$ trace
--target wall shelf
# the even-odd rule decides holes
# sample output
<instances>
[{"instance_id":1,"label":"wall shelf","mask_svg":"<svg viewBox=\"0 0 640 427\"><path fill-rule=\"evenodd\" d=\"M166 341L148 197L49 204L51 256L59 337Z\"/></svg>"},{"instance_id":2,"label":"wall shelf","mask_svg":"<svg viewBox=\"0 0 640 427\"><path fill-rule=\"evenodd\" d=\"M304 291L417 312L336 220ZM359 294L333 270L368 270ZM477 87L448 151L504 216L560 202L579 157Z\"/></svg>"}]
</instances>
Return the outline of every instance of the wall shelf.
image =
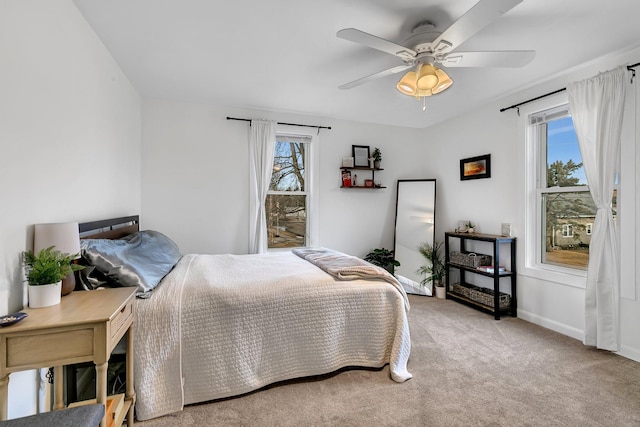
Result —
<instances>
[{"instance_id":1,"label":"wall shelf","mask_svg":"<svg viewBox=\"0 0 640 427\"><path fill-rule=\"evenodd\" d=\"M374 183L374 186L368 187L364 185L347 186L341 185L340 188L351 189L363 189L372 190L388 188L385 186L375 186L375 173L378 171L383 171L383 168L375 168L359 166L355 167L340 167L340 170L345 171L367 171L371 172L371 179ZM364 183L364 179L359 178L358 181Z\"/></svg>"}]
</instances>

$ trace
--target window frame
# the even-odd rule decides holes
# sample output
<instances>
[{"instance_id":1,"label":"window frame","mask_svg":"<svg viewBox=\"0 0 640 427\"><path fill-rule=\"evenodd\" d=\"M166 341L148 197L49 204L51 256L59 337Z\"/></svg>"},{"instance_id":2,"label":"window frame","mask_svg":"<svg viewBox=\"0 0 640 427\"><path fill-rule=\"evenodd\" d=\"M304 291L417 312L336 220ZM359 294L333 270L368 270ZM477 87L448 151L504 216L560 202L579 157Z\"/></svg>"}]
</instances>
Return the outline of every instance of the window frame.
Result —
<instances>
[{"instance_id":1,"label":"window frame","mask_svg":"<svg viewBox=\"0 0 640 427\"><path fill-rule=\"evenodd\" d=\"M534 263L536 253L534 221L530 217L536 214L535 193L535 172L529 160L535 153L529 141L528 115L568 103L568 96L565 90L528 103L519 107L516 132L518 141L517 152L518 170L522 171L518 176L518 187L519 191L517 207L518 222L521 224L523 237L520 241L518 255L518 274L536 279L584 289L586 285L586 271L565 270L551 266L542 269ZM640 128L637 124L640 101L640 90L637 85L628 80L622 135L622 142L620 154L620 171L617 187L617 214L620 254L627 254L620 259L621 282L620 287L620 298L637 301L636 278L640 276L640 264L636 264L635 260L640 251L640 245L636 244L638 226L636 221L638 200L636 188L640 187L636 180L636 165L640 163L640 150L636 146L636 142L640 140Z\"/></svg>"},{"instance_id":2,"label":"window frame","mask_svg":"<svg viewBox=\"0 0 640 427\"><path fill-rule=\"evenodd\" d=\"M305 152L307 158L305 162L305 191L273 191L269 190L266 194L303 195L307 196L306 204L306 231L305 246L298 247L305 247L318 246L319 211L317 194L319 146L319 137L314 128L303 128L296 126L278 124L276 128L276 135L298 137L311 140L305 144L308 144L308 148ZM273 248L267 247L267 252L275 252L290 251L292 247L282 248Z\"/></svg>"},{"instance_id":3,"label":"window frame","mask_svg":"<svg viewBox=\"0 0 640 427\"><path fill-rule=\"evenodd\" d=\"M568 104L568 98L566 91L520 107L518 125L519 140L523 142L519 158L520 165L525 174L521 177L520 184L523 200L520 209L519 215L524 225L524 248L519 271L522 275L584 289L586 285L586 270L577 269L558 265L542 263L543 226L542 209L542 193L553 192L546 188L546 144L538 144L540 137L536 126L530 126L530 116L540 112L555 109L559 109ZM561 187L554 190L565 191L583 191L589 187L582 186L578 187ZM543 178L545 182L544 187L540 182Z\"/></svg>"}]
</instances>

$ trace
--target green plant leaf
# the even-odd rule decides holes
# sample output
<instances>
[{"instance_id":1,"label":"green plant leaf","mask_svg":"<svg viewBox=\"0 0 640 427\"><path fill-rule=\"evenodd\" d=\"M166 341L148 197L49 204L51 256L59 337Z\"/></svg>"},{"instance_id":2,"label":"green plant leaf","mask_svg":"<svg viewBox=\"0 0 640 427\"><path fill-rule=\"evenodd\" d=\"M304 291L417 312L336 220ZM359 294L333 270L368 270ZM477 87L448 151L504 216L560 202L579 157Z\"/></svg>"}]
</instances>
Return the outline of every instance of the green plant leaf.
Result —
<instances>
[{"instance_id":1,"label":"green plant leaf","mask_svg":"<svg viewBox=\"0 0 640 427\"><path fill-rule=\"evenodd\" d=\"M66 254L56 250L52 246L41 250L36 254L31 251L24 252L24 260L27 270L27 280L30 285L44 285L59 282L71 272L81 270L83 266L72 264L72 262L79 254Z\"/></svg>"}]
</instances>

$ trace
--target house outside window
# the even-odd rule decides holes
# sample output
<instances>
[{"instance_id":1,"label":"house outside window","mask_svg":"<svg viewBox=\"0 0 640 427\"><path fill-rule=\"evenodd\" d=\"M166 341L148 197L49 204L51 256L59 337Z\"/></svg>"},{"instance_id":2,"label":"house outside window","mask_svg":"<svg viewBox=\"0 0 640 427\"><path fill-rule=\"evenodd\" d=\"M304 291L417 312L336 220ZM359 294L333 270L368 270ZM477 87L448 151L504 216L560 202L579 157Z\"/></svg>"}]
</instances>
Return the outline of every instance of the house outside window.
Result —
<instances>
[{"instance_id":1,"label":"house outside window","mask_svg":"<svg viewBox=\"0 0 640 427\"><path fill-rule=\"evenodd\" d=\"M304 135L293 135L277 134L275 143L273 168L270 185L266 200L266 215L268 235L268 249L301 247L308 246L309 226L308 216L309 212L310 186L308 176L310 160L310 148L311 138Z\"/></svg>"},{"instance_id":2,"label":"house outside window","mask_svg":"<svg viewBox=\"0 0 640 427\"><path fill-rule=\"evenodd\" d=\"M586 235L590 236L592 233L592 223L588 223L587 225L586 223L585 229Z\"/></svg>"}]
</instances>

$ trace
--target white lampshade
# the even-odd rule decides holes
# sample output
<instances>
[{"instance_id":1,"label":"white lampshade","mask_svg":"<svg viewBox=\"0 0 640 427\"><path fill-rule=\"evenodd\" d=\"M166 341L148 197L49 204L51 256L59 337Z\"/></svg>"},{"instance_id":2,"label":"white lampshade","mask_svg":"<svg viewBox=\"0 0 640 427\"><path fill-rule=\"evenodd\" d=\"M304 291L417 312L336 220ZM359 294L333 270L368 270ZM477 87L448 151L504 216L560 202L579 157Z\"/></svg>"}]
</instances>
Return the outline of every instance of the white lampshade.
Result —
<instances>
[{"instance_id":1,"label":"white lampshade","mask_svg":"<svg viewBox=\"0 0 640 427\"><path fill-rule=\"evenodd\" d=\"M452 79L440 68L436 69L436 74L438 78L438 82L436 86L432 89L432 93L437 94L442 92L450 87L453 83Z\"/></svg>"},{"instance_id":2,"label":"white lampshade","mask_svg":"<svg viewBox=\"0 0 640 427\"><path fill-rule=\"evenodd\" d=\"M430 90L424 90L418 89L415 95L415 96L417 99L425 97L432 96L432 91Z\"/></svg>"},{"instance_id":3,"label":"white lampshade","mask_svg":"<svg viewBox=\"0 0 640 427\"><path fill-rule=\"evenodd\" d=\"M426 63L421 65L418 71L417 76L417 88L421 90L430 90L438 84L438 78L436 74L436 69L432 64Z\"/></svg>"},{"instance_id":4,"label":"white lampshade","mask_svg":"<svg viewBox=\"0 0 640 427\"><path fill-rule=\"evenodd\" d=\"M69 223L53 223L35 224L34 233L34 253L36 254L41 250L53 246L57 250L63 253L72 255L80 252L79 230L77 221Z\"/></svg>"},{"instance_id":5,"label":"white lampshade","mask_svg":"<svg viewBox=\"0 0 640 427\"><path fill-rule=\"evenodd\" d=\"M397 89L402 93L410 96L415 94L417 90L416 86L416 82L417 76L415 71L410 71L405 74L397 84Z\"/></svg>"}]
</instances>

